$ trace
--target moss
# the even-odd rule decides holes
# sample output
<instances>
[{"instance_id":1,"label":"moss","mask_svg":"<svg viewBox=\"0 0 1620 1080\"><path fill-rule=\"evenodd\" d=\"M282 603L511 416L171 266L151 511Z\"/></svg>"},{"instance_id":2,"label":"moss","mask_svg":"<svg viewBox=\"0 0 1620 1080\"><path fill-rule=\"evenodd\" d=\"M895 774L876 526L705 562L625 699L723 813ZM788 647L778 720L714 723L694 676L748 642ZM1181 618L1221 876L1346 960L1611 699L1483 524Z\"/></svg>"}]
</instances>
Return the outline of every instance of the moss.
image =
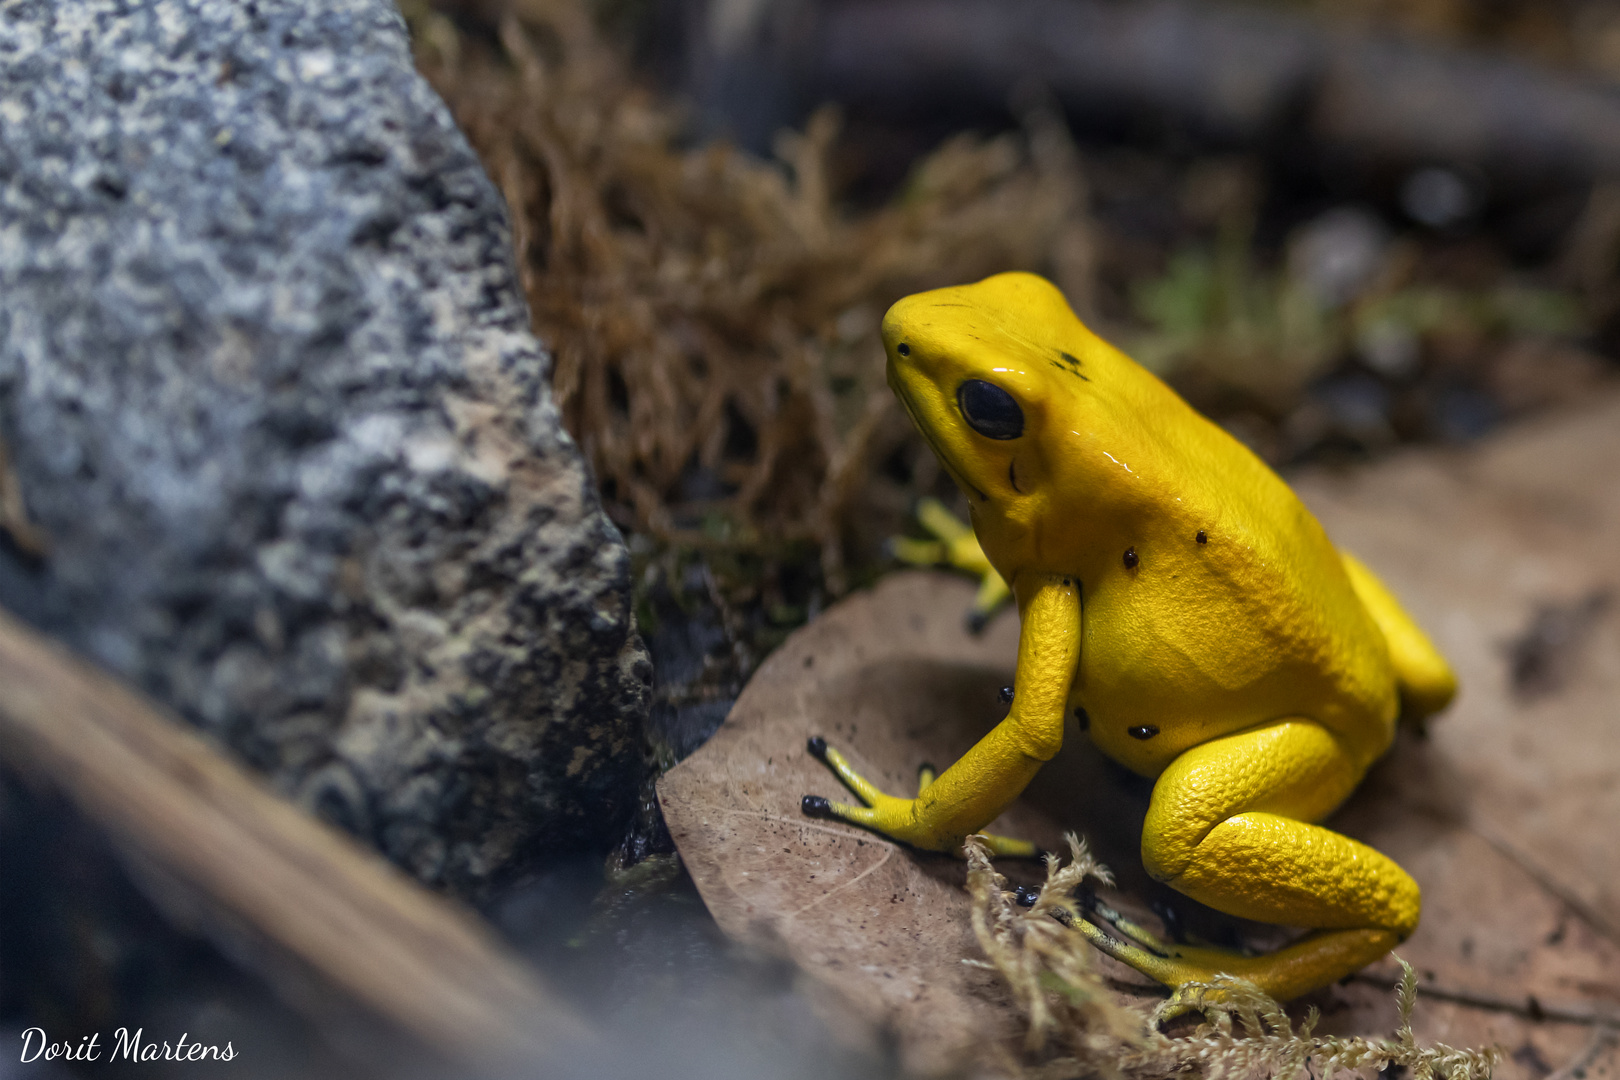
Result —
<instances>
[{"instance_id":1,"label":"moss","mask_svg":"<svg viewBox=\"0 0 1620 1080\"><path fill-rule=\"evenodd\" d=\"M966 847L973 930L992 967L1003 976L1028 1019L1025 1061L1007 1061L1009 1071L1044 1080L1084 1076L1130 1078L1193 1074L1216 1080L1229 1076L1314 1077L1325 1080L1339 1073L1404 1067L1415 1080L1489 1080L1499 1052L1417 1044L1411 1024L1417 991L1416 974L1404 961L1396 997L1401 1022L1392 1039L1315 1035L1318 1012L1313 1006L1296 1026L1280 1004L1246 981L1222 976L1193 998L1205 1021L1187 1035L1169 1036L1158 1027L1168 1001L1145 1013L1119 1003L1096 966L1097 954L1071 924L1081 915L1071 895L1088 877L1109 885L1108 871L1089 855L1083 842L1069 834L1071 860L1049 859L1048 875L1032 908L1018 906L1005 878L994 870L987 847L972 837Z\"/></svg>"},{"instance_id":2,"label":"moss","mask_svg":"<svg viewBox=\"0 0 1620 1080\"><path fill-rule=\"evenodd\" d=\"M883 538L902 529L917 487L938 470L896 477L885 461L916 458L922 446L886 389L878 323L890 303L911 292L1020 268L1051 274L1075 297L1089 292L1087 190L1065 128L1053 113L1031 113L1025 131L993 138L957 136L920 163L895 201L860 212L836 204L828 167L841 122L831 109L778 138L775 161L762 161L724 145L688 146L680 111L640 87L579 0L513 0L504 4L455 4L455 19L421 2L405 5L420 68L447 101L511 208L519 268L539 335L555 349L554 390L566 424L590 460L610 513L621 526L706 558L740 553L774 565L810 558L835 596L881 566Z\"/></svg>"}]
</instances>

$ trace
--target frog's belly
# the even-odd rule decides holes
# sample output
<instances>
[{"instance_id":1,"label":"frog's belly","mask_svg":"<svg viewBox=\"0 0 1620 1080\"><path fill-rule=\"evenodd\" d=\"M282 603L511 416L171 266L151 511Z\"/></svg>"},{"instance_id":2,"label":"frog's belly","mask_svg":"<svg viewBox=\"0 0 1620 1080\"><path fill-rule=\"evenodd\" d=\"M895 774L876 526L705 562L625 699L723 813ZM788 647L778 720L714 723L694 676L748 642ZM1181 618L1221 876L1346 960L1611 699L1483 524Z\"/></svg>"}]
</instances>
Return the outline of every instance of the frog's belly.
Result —
<instances>
[{"instance_id":1,"label":"frog's belly","mask_svg":"<svg viewBox=\"0 0 1620 1080\"><path fill-rule=\"evenodd\" d=\"M1175 619L1088 620L1081 660L1071 695L1073 705L1086 709L1091 740L1106 754L1142 775L1154 776L1189 747L1265 722L1288 717L1311 717L1341 736L1369 763L1392 739L1396 700L1394 678L1382 640L1356 641L1343 635L1299 634L1296 627L1240 617L1248 612L1228 611L1225 618L1202 618L1192 628Z\"/></svg>"}]
</instances>

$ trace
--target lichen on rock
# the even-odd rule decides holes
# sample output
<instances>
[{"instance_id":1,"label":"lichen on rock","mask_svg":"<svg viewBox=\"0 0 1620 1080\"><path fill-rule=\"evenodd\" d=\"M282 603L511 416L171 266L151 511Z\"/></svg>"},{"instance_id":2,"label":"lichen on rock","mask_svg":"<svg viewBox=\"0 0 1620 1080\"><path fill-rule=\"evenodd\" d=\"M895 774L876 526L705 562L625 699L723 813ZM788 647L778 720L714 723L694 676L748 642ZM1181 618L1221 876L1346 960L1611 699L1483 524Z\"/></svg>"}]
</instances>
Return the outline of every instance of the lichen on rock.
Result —
<instances>
[{"instance_id":1,"label":"lichen on rock","mask_svg":"<svg viewBox=\"0 0 1620 1080\"><path fill-rule=\"evenodd\" d=\"M89 0L71 5L22 0L0 16L0 433L31 532L0 546L0 603L145 689L266 773L275 786L372 843L423 880L473 895L553 847L605 840L629 812L643 768L640 732L652 672L632 624L628 556L551 401L549 356L529 330L503 203L440 101L414 71L403 20L386 0Z\"/></svg>"}]
</instances>

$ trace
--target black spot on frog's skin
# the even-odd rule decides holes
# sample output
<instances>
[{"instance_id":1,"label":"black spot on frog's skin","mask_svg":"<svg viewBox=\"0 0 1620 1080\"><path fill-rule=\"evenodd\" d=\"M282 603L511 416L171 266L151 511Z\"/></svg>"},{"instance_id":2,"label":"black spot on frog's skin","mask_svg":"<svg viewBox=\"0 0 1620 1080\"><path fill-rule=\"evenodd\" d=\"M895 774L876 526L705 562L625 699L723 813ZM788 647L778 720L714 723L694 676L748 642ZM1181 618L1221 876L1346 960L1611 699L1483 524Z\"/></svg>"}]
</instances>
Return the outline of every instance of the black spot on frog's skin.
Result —
<instances>
[{"instance_id":1,"label":"black spot on frog's skin","mask_svg":"<svg viewBox=\"0 0 1620 1080\"><path fill-rule=\"evenodd\" d=\"M1059 350L1058 355L1062 360L1062 364L1057 361L1052 362L1053 366L1066 371L1085 381L1091 380L1079 370L1082 362L1076 357L1064 351Z\"/></svg>"},{"instance_id":2,"label":"black spot on frog's skin","mask_svg":"<svg viewBox=\"0 0 1620 1080\"><path fill-rule=\"evenodd\" d=\"M897 352L903 356L909 356L911 351L909 345L903 342L897 346Z\"/></svg>"},{"instance_id":3,"label":"black spot on frog's skin","mask_svg":"<svg viewBox=\"0 0 1620 1080\"><path fill-rule=\"evenodd\" d=\"M1084 731L1088 730L1090 725L1090 719L1087 710L1083 707L1077 706L1074 710L1074 715L1078 724L1079 730Z\"/></svg>"},{"instance_id":4,"label":"black spot on frog's skin","mask_svg":"<svg viewBox=\"0 0 1620 1080\"><path fill-rule=\"evenodd\" d=\"M1014 687L1009 685L1001 688L998 694L998 700L1003 704L1010 704L1014 698Z\"/></svg>"},{"instance_id":5,"label":"black spot on frog's skin","mask_svg":"<svg viewBox=\"0 0 1620 1080\"><path fill-rule=\"evenodd\" d=\"M1127 729L1127 734L1135 739L1144 741L1152 738L1159 734L1160 728L1150 725L1141 725L1132 727Z\"/></svg>"},{"instance_id":6,"label":"black spot on frog's skin","mask_svg":"<svg viewBox=\"0 0 1620 1080\"><path fill-rule=\"evenodd\" d=\"M1200 529L1196 535L1196 542L1199 544L1207 544L1208 540L1208 536L1205 530Z\"/></svg>"},{"instance_id":7,"label":"black spot on frog's skin","mask_svg":"<svg viewBox=\"0 0 1620 1080\"><path fill-rule=\"evenodd\" d=\"M1128 549L1124 552L1123 559L1123 564L1128 569L1134 569L1138 564L1138 557L1135 551L1134 547Z\"/></svg>"}]
</instances>

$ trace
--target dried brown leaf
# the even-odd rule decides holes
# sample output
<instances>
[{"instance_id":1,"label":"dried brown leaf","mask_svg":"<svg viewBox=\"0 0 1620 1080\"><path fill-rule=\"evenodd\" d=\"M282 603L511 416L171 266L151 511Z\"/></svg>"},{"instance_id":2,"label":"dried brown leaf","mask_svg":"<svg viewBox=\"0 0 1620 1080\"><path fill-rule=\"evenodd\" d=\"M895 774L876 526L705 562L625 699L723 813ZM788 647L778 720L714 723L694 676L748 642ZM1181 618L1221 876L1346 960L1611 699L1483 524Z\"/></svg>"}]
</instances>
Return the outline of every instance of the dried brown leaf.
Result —
<instances>
[{"instance_id":1,"label":"dried brown leaf","mask_svg":"<svg viewBox=\"0 0 1620 1080\"><path fill-rule=\"evenodd\" d=\"M1415 965L1418 1004L1408 1043L1393 991L1402 975L1389 961L1292 1007L1289 1023L1300 1038L1305 1008L1317 1007L1312 1066L1363 1067L1380 1042L1502 1047L1497 1077L1533 1080L1586 1052L1593 1026L1620 1008L1619 867L1611 832L1620 814L1620 745L1613 737L1613 702L1620 698L1620 619L1594 618L1587 643L1555 692L1524 702L1509 692L1513 642L1544 604L1620 584L1620 402L1608 401L1577 415L1514 432L1470 453L1418 453L1357 474L1307 477L1296 484L1336 538L1382 573L1459 669L1464 693L1423 740L1406 733L1331 824L1401 861L1424 887L1424 920L1400 953ZM840 794L834 778L802 749L805 736L823 733L891 791L909 791L920 762L949 763L998 717L993 691L1010 678L1015 619L1005 615L981 641L960 630L971 585L936 575L899 574L831 609L768 658L713 741L665 778L659 794L684 859L723 928L740 938L776 947L896 1033L907 1063L937 1072L970 1060L1005 1074L1025 1063L1023 997L962 960L980 958L962 864L908 850L840 824L803 819L797 801L804 793ZM1083 833L1121 878L1122 906L1154 897L1134 852L1145 794L1074 737L998 828L1057 846L1056 820ZM1086 959L1125 1007L1133 974L1104 958ZM1442 1053L1425 1067L1447 1076L1480 1060ZM1047 1051L1080 1062L1050 1026ZM1602 1057L1585 1070L1596 1080L1613 1062ZM1214 917L1185 904L1184 920ZM1257 1004L1258 1028L1277 1031ZM1265 944L1253 926L1240 928L1250 942Z\"/></svg>"}]
</instances>

